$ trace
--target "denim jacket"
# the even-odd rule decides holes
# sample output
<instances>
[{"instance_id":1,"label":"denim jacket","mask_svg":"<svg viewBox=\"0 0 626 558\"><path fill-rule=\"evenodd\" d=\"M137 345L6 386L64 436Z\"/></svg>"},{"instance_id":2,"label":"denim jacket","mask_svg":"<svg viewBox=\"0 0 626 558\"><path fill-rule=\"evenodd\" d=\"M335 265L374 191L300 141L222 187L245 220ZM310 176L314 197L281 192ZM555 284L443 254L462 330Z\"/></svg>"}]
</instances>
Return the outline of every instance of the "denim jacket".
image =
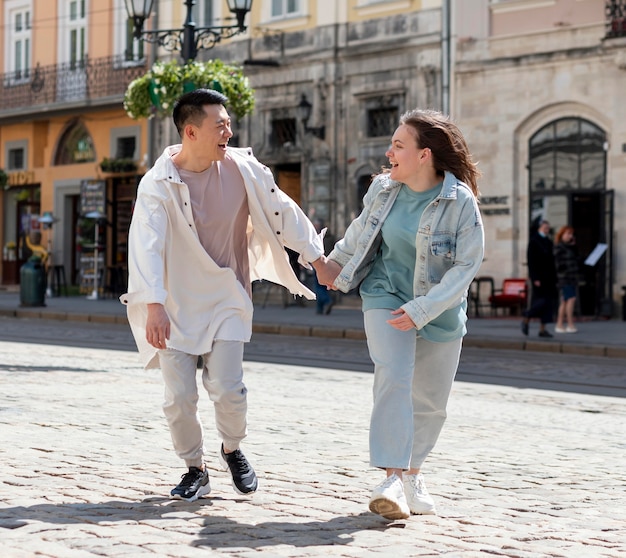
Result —
<instances>
[{"instance_id":1,"label":"denim jacket","mask_svg":"<svg viewBox=\"0 0 626 558\"><path fill-rule=\"evenodd\" d=\"M414 299L401 306L419 330L447 309L457 306L466 300L468 289L482 262L484 251L484 231L477 201L469 187L450 173L446 171L441 192L427 207L421 217L415 242L416 250L416 265L413 282ZM348 228L343 239L338 242L328 257L341 265L342 270L333 285L345 293L358 286L370 271L382 241L381 228L396 199L402 184L390 179L388 174L380 174L373 182L364 198L364 209Z\"/></svg>"}]
</instances>

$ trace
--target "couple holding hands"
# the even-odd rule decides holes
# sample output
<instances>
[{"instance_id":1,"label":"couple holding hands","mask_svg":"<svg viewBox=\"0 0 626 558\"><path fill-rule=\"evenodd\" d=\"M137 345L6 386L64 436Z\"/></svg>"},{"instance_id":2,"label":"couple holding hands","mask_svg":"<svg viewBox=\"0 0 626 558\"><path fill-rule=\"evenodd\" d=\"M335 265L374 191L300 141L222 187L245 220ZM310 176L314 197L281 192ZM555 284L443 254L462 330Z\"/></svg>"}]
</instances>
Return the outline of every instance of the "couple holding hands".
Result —
<instances>
[{"instance_id":1,"label":"couple holding hands","mask_svg":"<svg viewBox=\"0 0 626 558\"><path fill-rule=\"evenodd\" d=\"M251 150L227 147L232 133L226 97L216 91L200 89L181 96L172 115L182 144L168 147L140 182L129 235L129 289L122 297L144 366L161 368L165 385L164 409L176 453L189 468L170 495L190 501L210 493L209 475L204 462L203 431L197 412L198 390L196 379L198 356L202 357L202 382L214 404L216 428L221 439L220 462L230 472L236 493L251 494L258 488L257 475L239 447L247 432L247 403L243 372L243 346L252 333L251 281L263 279L283 285L292 293L314 299L314 294L297 279L285 255L284 246L300 253L300 263L314 268L320 285L345 292L359 287L369 352L375 367L369 442L371 466L386 471L385 479L373 489L368 509L390 520L435 513L435 503L426 488L421 468L438 439L446 417L446 406L459 361L466 320L466 292L483 259L484 235L478 204L478 171L460 131L446 116L431 110L411 110L402 116L386 153L390 165L375 177L363 200L364 208L329 254L324 256L322 237L297 205L277 187L270 171L253 156Z\"/></svg>"}]
</instances>

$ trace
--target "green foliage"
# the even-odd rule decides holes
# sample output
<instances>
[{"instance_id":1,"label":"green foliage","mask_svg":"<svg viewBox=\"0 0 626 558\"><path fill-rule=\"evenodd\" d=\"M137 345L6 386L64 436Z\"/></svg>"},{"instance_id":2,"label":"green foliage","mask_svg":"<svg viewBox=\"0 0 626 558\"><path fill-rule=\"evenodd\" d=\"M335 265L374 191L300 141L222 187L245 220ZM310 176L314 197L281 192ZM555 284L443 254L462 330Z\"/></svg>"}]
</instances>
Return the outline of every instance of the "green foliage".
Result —
<instances>
[{"instance_id":1,"label":"green foliage","mask_svg":"<svg viewBox=\"0 0 626 558\"><path fill-rule=\"evenodd\" d=\"M147 73L131 82L127 89L124 100L124 107L128 115L133 119L146 118L154 116L171 116L175 101L184 93L200 87L219 90L228 98L228 109L238 120L254 110L254 93L241 67L225 64L219 59L205 62L193 61L183 66L174 61L165 62L157 61Z\"/></svg>"}]
</instances>

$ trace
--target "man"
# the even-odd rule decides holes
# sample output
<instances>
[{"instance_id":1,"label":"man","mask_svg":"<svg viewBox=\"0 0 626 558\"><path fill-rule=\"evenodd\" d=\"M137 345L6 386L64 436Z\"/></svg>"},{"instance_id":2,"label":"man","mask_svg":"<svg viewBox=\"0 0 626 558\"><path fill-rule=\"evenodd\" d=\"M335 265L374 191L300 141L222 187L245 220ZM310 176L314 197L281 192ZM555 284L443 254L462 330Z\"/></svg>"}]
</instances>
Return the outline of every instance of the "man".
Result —
<instances>
[{"instance_id":1,"label":"man","mask_svg":"<svg viewBox=\"0 0 626 558\"><path fill-rule=\"evenodd\" d=\"M228 141L233 136L224 94L200 88L179 98L172 117L181 137L181 145L169 146L140 182L130 228L128 249L129 291L119 299L127 306L128 318L145 368L161 367L165 388L164 412L168 422L175 451L189 469L170 495L190 502L210 492L209 475L204 462L203 431L197 412L198 393L195 368L202 355L202 382L214 404L216 428L223 442L218 456L223 467L229 470L236 493L251 494L258 488L257 475L238 446L247 433L247 401L242 368L244 343L250 339L252 327L251 281L263 278L283 285L294 294L314 298L313 293L298 281L286 256L285 245L299 253L302 265L318 268L325 263L322 240L298 206L275 185L271 172L254 158L250 149L229 148Z\"/></svg>"},{"instance_id":2,"label":"man","mask_svg":"<svg viewBox=\"0 0 626 558\"><path fill-rule=\"evenodd\" d=\"M544 327L553 320L553 302L557 293L556 286L557 282L553 250L553 244L549 237L550 225L548 221L542 219L537 230L530 238L527 250L527 258L529 274L531 285L531 305L523 314L521 328L524 335L528 335L530 318L540 318L540 327L538 335L547 339L554 336Z\"/></svg>"}]
</instances>

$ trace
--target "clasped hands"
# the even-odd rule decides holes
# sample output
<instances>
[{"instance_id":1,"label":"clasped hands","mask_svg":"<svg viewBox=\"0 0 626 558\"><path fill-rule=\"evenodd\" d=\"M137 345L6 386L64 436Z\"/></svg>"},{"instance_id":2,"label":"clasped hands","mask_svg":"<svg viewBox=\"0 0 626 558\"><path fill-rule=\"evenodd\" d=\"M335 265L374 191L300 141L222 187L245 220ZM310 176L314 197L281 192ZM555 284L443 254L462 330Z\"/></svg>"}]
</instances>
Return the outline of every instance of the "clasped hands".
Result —
<instances>
[{"instance_id":1,"label":"clasped hands","mask_svg":"<svg viewBox=\"0 0 626 558\"><path fill-rule=\"evenodd\" d=\"M334 282L341 271L341 266L336 262L327 258L326 256L322 256L317 260L311 263L316 272L318 282L331 290L337 290L337 286L334 286ZM415 324L401 307L391 312L392 318L386 321L393 327L401 331L408 331L416 327Z\"/></svg>"},{"instance_id":2,"label":"clasped hands","mask_svg":"<svg viewBox=\"0 0 626 558\"><path fill-rule=\"evenodd\" d=\"M315 270L318 282L331 290L337 290L337 287L334 286L334 282L341 271L342 267L336 262L327 258L326 256L322 256L318 259L311 263Z\"/></svg>"}]
</instances>

